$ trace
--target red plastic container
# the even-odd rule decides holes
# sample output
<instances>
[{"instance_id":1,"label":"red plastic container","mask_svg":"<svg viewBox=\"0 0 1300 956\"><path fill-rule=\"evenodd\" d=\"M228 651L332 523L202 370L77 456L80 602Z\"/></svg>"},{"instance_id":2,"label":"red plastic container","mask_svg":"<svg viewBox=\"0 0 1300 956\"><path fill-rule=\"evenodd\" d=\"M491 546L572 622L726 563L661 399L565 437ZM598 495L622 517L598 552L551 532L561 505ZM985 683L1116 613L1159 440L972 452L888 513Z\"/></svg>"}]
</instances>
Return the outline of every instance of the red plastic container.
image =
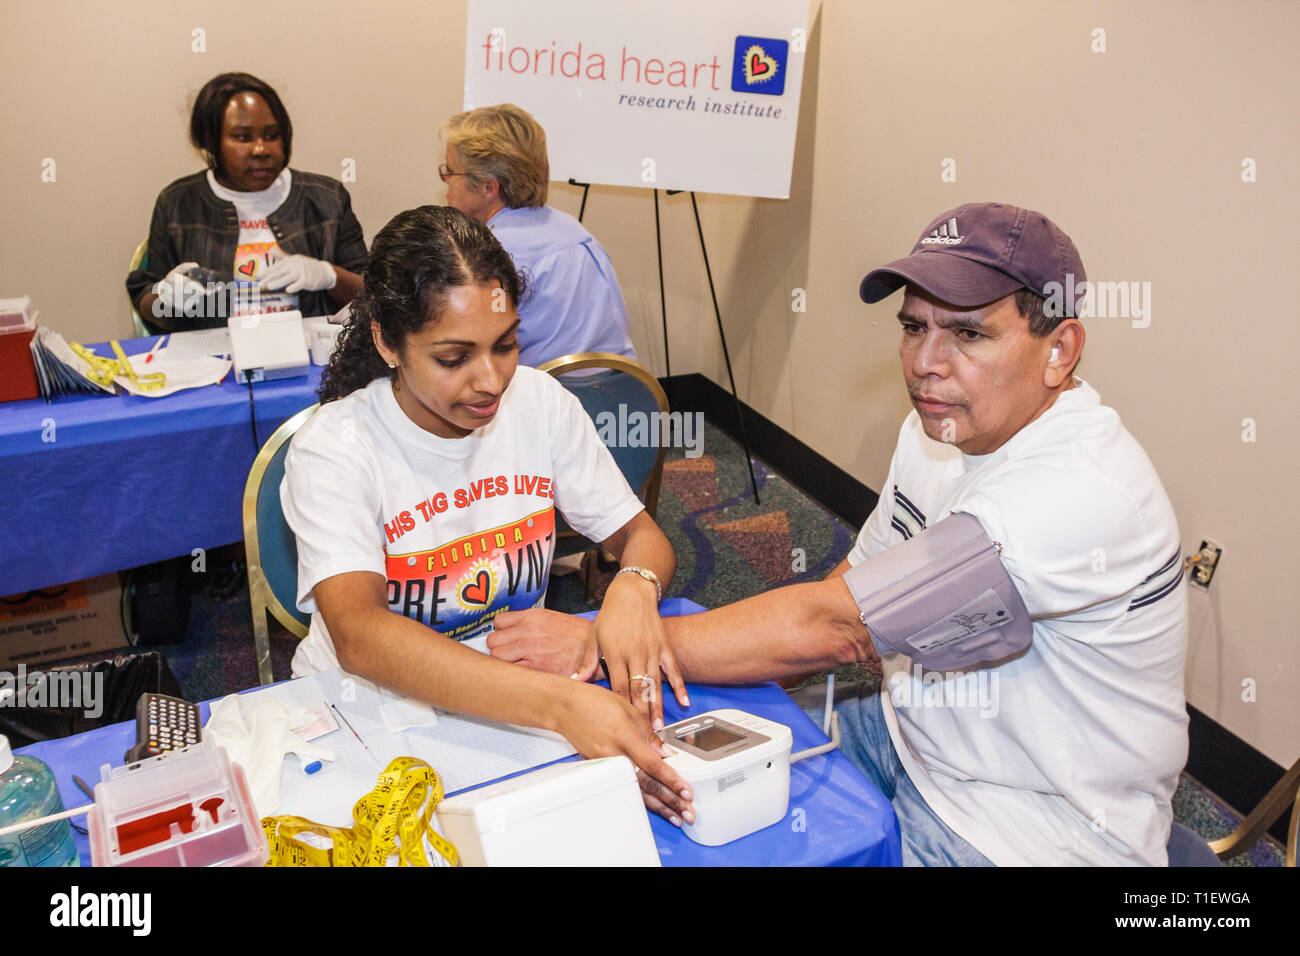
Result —
<instances>
[{"instance_id":1,"label":"red plastic container","mask_svg":"<svg viewBox=\"0 0 1300 956\"><path fill-rule=\"evenodd\" d=\"M35 398L39 396L39 390L35 367L29 346L35 332L35 314L32 310L30 298L0 300L0 402L5 402Z\"/></svg>"}]
</instances>

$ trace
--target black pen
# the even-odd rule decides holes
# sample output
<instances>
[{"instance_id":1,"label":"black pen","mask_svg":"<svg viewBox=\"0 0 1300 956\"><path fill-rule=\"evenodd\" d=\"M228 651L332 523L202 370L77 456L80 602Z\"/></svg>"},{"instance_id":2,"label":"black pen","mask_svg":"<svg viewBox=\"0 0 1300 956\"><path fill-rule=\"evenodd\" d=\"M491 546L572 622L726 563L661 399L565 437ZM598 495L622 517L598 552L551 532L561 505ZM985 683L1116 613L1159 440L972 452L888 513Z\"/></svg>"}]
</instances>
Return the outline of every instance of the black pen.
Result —
<instances>
[{"instance_id":1,"label":"black pen","mask_svg":"<svg viewBox=\"0 0 1300 956\"><path fill-rule=\"evenodd\" d=\"M378 760L352 726L337 707L331 702L331 707L343 722L353 733L356 738L378 766Z\"/></svg>"},{"instance_id":2,"label":"black pen","mask_svg":"<svg viewBox=\"0 0 1300 956\"><path fill-rule=\"evenodd\" d=\"M82 778L74 774L73 777L74 782L81 791L89 798L93 801L94 799L94 795L92 790Z\"/></svg>"},{"instance_id":3,"label":"black pen","mask_svg":"<svg viewBox=\"0 0 1300 956\"><path fill-rule=\"evenodd\" d=\"M94 797L93 792L83 779L74 774L72 778L76 786L89 798L93 801ZM76 823L69 821L71 826L80 833L87 834L88 830L84 827Z\"/></svg>"}]
</instances>

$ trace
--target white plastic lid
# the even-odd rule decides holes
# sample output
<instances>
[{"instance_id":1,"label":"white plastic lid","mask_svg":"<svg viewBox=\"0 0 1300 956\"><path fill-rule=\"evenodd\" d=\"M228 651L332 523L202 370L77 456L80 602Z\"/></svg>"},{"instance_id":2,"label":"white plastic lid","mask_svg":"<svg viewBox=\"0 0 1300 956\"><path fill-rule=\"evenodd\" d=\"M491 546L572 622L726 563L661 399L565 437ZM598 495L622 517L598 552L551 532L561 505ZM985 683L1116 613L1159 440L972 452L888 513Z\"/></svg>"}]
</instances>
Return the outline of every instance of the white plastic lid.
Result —
<instances>
[{"instance_id":1,"label":"white plastic lid","mask_svg":"<svg viewBox=\"0 0 1300 956\"><path fill-rule=\"evenodd\" d=\"M14 759L8 738L4 735L0 733L0 774L7 772L14 763Z\"/></svg>"},{"instance_id":2,"label":"white plastic lid","mask_svg":"<svg viewBox=\"0 0 1300 956\"><path fill-rule=\"evenodd\" d=\"M4 334L31 330L35 328L36 316L32 309L30 297L24 296L19 298L0 299L0 334Z\"/></svg>"}]
</instances>

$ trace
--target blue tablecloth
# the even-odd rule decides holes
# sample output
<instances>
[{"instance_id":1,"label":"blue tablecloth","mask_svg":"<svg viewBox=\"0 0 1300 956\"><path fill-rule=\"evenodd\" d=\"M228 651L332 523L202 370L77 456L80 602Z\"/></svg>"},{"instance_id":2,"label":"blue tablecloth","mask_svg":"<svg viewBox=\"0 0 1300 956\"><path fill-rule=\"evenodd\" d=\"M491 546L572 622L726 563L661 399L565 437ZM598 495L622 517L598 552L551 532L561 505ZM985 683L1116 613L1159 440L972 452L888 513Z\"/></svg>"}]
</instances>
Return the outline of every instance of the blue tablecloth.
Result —
<instances>
[{"instance_id":1,"label":"blue tablecloth","mask_svg":"<svg viewBox=\"0 0 1300 956\"><path fill-rule=\"evenodd\" d=\"M872 865L893 867L901 864L899 827L891 805L839 750L798 763L792 767L789 809L784 821L719 848L693 844L685 834L658 817L651 816L652 833L664 866ZM91 802L75 785L71 776L78 775L92 787L101 780L101 765L121 766L125 751L135 742L133 722L124 722L67 738L36 743L16 751L43 760L54 772L65 807L72 808ZM732 706L791 726L795 752L827 741L819 729L776 684L730 687L690 684L691 710L680 709L670 695L665 704L665 719L670 722L689 715ZM83 866L91 865L88 836L73 831ZM200 704L202 721L208 720L208 703Z\"/></svg>"},{"instance_id":2,"label":"blue tablecloth","mask_svg":"<svg viewBox=\"0 0 1300 956\"><path fill-rule=\"evenodd\" d=\"M891 804L839 750L792 765L790 800L786 820L723 847L706 847L694 843L660 817L650 817L660 859L667 866L860 865L901 866L900 828ZM666 725L690 716L731 706L788 725L793 733L792 753L824 744L828 738L777 684L765 684L741 687L689 685L690 708L681 708L665 684L664 715ZM670 598L660 601L660 616L673 617L702 612L705 608L688 599ZM594 619L594 610L577 616Z\"/></svg>"},{"instance_id":3,"label":"blue tablecloth","mask_svg":"<svg viewBox=\"0 0 1300 956\"><path fill-rule=\"evenodd\" d=\"M666 866L901 866L900 826L890 803L842 752L836 750L791 766L789 807L784 821L721 847L701 847L658 816L651 816L652 830L662 863ZM794 752L826 743L827 738L779 686L770 684L741 687L724 687L688 684L691 708L681 709L670 692L665 699L665 721L669 724L690 715L728 707L742 710L791 726Z\"/></svg>"},{"instance_id":4,"label":"blue tablecloth","mask_svg":"<svg viewBox=\"0 0 1300 956\"><path fill-rule=\"evenodd\" d=\"M248 387L234 383L232 372L221 385L188 390L157 399L127 395L70 397L47 404L39 399L0 405L0 594L21 593L242 540L241 498L255 450L251 425ZM313 366L309 376L254 384L258 439L264 442L282 421L315 402L322 368ZM122 342L127 355L147 351L157 339L149 338ZM98 354L111 355L107 346L92 346Z\"/></svg>"}]
</instances>

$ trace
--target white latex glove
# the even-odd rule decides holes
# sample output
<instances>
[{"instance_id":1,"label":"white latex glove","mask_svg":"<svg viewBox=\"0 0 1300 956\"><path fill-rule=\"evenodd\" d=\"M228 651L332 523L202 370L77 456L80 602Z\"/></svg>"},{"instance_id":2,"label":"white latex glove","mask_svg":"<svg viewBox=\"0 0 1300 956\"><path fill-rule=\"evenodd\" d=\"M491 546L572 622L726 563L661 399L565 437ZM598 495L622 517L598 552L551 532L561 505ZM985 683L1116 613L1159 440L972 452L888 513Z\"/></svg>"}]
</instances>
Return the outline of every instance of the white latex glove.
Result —
<instances>
[{"instance_id":1,"label":"white latex glove","mask_svg":"<svg viewBox=\"0 0 1300 956\"><path fill-rule=\"evenodd\" d=\"M334 751L308 742L293 732L292 727L301 723L304 715L300 709L273 699L265 698L243 702L238 695L230 695L212 706L208 723L203 727L203 739L225 748L231 761L242 767L259 817L273 815L280 806L282 772L285 755L295 753L305 762L310 758L334 761Z\"/></svg>"},{"instance_id":2,"label":"white latex glove","mask_svg":"<svg viewBox=\"0 0 1300 956\"><path fill-rule=\"evenodd\" d=\"M153 291L157 297L152 307L156 317L171 316L182 313L186 301L195 301L195 296L202 297L206 292L204 285L183 273L198 266L198 262L185 262L176 266L161 280L153 285Z\"/></svg>"},{"instance_id":3,"label":"white latex glove","mask_svg":"<svg viewBox=\"0 0 1300 956\"><path fill-rule=\"evenodd\" d=\"M337 281L337 275L330 263L304 255L295 254L280 258L268 267L259 284L262 291L285 291L289 293L304 291L323 291L333 288Z\"/></svg>"}]
</instances>

